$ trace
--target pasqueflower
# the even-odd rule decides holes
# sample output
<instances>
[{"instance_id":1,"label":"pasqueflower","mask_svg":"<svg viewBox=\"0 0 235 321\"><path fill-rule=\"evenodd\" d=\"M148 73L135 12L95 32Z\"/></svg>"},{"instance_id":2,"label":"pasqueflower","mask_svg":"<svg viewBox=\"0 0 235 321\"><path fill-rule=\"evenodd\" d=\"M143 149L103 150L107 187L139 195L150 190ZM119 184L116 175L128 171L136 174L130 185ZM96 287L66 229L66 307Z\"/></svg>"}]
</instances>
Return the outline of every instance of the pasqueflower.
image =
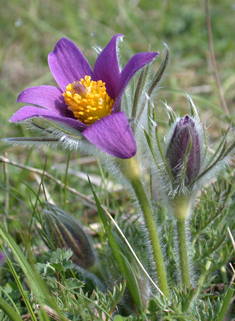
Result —
<instances>
[{"instance_id":1,"label":"pasqueflower","mask_svg":"<svg viewBox=\"0 0 235 321\"><path fill-rule=\"evenodd\" d=\"M136 142L125 113L125 109L121 104L121 97L129 81L136 72L154 59L159 53L147 52L138 53L132 57L121 72L117 56L117 43L123 36L119 34L114 36L105 48L100 53L95 63L93 70L80 50L69 40L63 37L56 45L54 51L49 54L48 61L50 69L59 87L43 85L26 89L19 96L17 101L33 105L27 105L18 110L9 121L16 122L23 121L38 117L46 119L53 123L60 124L73 129L73 131L82 133L82 137L103 151L113 156L124 159L133 157L136 153Z\"/></svg>"},{"instance_id":2,"label":"pasqueflower","mask_svg":"<svg viewBox=\"0 0 235 321\"><path fill-rule=\"evenodd\" d=\"M150 136L146 135L155 162L157 166L158 181L161 181L159 192L177 219L184 219L189 216L193 203L199 190L205 183L209 183L217 172L222 169L224 164L235 147L235 142L228 144L228 136L229 130L227 130L216 150L211 153L212 149L208 147L208 139L205 127L201 122L197 109L192 100L191 97L187 96L191 111L191 116L187 115L181 118L177 117L173 110L166 105L169 118L170 126L164 140L164 148L161 143L158 134L158 129L154 122L150 123L156 130L156 143L155 145L150 142Z\"/></svg>"},{"instance_id":3,"label":"pasqueflower","mask_svg":"<svg viewBox=\"0 0 235 321\"><path fill-rule=\"evenodd\" d=\"M193 118L187 115L184 117L179 119L175 125L175 128L168 147L166 154L166 159L171 170L172 174L176 180L180 179L180 175L183 170L182 166L183 166L188 149L191 143L190 149L188 152L188 156L186 168L185 186L192 181L198 176L200 170L201 162L199 134L197 130L196 124Z\"/></svg>"},{"instance_id":4,"label":"pasqueflower","mask_svg":"<svg viewBox=\"0 0 235 321\"><path fill-rule=\"evenodd\" d=\"M69 250L70 248L73 252L71 259L76 265L83 268L87 270L96 264L96 259L94 250L85 232L81 226L80 226L79 222L70 216L65 212L53 205L48 203L47 205L47 209L44 210L44 218L45 222L46 234L51 243L48 245L57 248L57 247Z\"/></svg>"}]
</instances>

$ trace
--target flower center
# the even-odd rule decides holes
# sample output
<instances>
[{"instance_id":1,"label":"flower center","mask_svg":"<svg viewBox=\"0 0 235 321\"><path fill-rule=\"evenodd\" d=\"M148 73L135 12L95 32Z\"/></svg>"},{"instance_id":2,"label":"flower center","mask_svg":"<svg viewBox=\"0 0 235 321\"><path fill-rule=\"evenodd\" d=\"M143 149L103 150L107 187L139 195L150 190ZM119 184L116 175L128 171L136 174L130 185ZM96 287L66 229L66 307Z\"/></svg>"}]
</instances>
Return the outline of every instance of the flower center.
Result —
<instances>
[{"instance_id":1,"label":"flower center","mask_svg":"<svg viewBox=\"0 0 235 321\"><path fill-rule=\"evenodd\" d=\"M80 121L88 125L90 125L102 118L110 114L111 114L113 103L114 105L114 100L107 94L106 90L105 83L100 80L98 81L91 81L91 76L86 76L80 80L66 86L66 90L63 94L65 102L68 106L68 109L72 111L75 117Z\"/></svg>"}]
</instances>

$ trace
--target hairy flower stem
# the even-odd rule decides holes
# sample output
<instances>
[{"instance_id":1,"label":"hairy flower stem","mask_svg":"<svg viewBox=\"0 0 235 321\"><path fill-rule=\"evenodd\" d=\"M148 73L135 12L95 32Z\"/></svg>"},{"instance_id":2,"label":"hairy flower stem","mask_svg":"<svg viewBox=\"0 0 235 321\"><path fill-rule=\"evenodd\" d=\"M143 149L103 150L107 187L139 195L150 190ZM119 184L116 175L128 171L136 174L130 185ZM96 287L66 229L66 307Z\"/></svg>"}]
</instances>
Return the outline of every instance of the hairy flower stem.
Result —
<instances>
[{"instance_id":1,"label":"hairy flower stem","mask_svg":"<svg viewBox=\"0 0 235 321\"><path fill-rule=\"evenodd\" d=\"M163 258L159 240L157 231L155 223L151 209L141 181L135 181L131 182L131 184L138 200L140 206L143 214L146 227L148 231L151 244L153 252L154 260L156 265L156 269L158 277L159 286L160 288L167 298L169 298L169 292L167 280Z\"/></svg>"},{"instance_id":2,"label":"hairy flower stem","mask_svg":"<svg viewBox=\"0 0 235 321\"><path fill-rule=\"evenodd\" d=\"M123 174L130 183L135 193L141 209L143 214L144 219L147 231L148 231L151 245L158 278L159 288L164 293L167 298L169 298L169 291L166 274L160 243L152 211L150 205L140 178L139 167L137 162L134 158L126 160L119 160L119 165L121 169Z\"/></svg>"},{"instance_id":3,"label":"hairy flower stem","mask_svg":"<svg viewBox=\"0 0 235 321\"><path fill-rule=\"evenodd\" d=\"M177 219L178 242L179 252L180 259L181 277L181 278L183 286L188 287L190 286L190 275L189 271L188 254L187 249L186 230L186 219L184 218L182 218Z\"/></svg>"}]
</instances>

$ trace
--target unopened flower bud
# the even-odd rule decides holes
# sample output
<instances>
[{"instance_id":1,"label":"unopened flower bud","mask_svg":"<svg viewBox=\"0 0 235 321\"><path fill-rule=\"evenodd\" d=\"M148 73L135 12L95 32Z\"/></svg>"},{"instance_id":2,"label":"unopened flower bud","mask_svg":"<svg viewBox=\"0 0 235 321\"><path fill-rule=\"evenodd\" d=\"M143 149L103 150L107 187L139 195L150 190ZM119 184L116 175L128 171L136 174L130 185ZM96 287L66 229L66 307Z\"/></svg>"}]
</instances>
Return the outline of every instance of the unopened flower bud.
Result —
<instances>
[{"instance_id":1,"label":"unopened flower bud","mask_svg":"<svg viewBox=\"0 0 235 321\"><path fill-rule=\"evenodd\" d=\"M96 260L93 248L92 247L86 234L77 221L71 217L66 213L54 206L50 204L48 204L49 209L44 211L44 218L45 218L47 234L52 244L56 247L70 249L74 252L71 258L74 263L80 267L87 270L94 266Z\"/></svg>"},{"instance_id":2,"label":"unopened flower bud","mask_svg":"<svg viewBox=\"0 0 235 321\"><path fill-rule=\"evenodd\" d=\"M166 158L167 162L172 174L176 181L180 180L182 175L185 175L184 184L187 185L195 179L198 175L200 170L201 160L200 144L199 139L199 134L197 128L196 123L194 119L187 115L184 117L179 119L176 124L174 131L169 143L166 154ZM186 166L185 171L183 171L183 166Z\"/></svg>"}]
</instances>

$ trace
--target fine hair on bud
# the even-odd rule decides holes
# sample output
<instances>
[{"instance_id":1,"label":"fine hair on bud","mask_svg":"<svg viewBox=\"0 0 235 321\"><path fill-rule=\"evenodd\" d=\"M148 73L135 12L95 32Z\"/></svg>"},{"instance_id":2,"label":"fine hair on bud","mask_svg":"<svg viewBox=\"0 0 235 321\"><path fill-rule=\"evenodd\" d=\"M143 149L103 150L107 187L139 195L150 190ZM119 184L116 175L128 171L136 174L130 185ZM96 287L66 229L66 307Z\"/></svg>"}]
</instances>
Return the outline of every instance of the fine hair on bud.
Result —
<instances>
[{"instance_id":1,"label":"fine hair on bud","mask_svg":"<svg viewBox=\"0 0 235 321\"><path fill-rule=\"evenodd\" d=\"M185 185L188 185L192 180L196 178L199 173L200 169L201 161L201 155L199 139L199 135L197 130L195 121L190 116L186 115L185 117L179 119L175 126L174 131L168 146L166 153L166 159L170 168L171 172L173 176L176 180L180 179L182 174L185 158L187 162L185 170Z\"/></svg>"},{"instance_id":2,"label":"fine hair on bud","mask_svg":"<svg viewBox=\"0 0 235 321\"><path fill-rule=\"evenodd\" d=\"M96 257L92 246L89 240L87 235L83 229L77 221L66 213L52 204L48 204L48 209L44 210L44 216L46 233L49 239L55 248L63 248L70 249L74 252L71 258L76 265L86 270L88 270L94 266L96 262Z\"/></svg>"}]
</instances>

